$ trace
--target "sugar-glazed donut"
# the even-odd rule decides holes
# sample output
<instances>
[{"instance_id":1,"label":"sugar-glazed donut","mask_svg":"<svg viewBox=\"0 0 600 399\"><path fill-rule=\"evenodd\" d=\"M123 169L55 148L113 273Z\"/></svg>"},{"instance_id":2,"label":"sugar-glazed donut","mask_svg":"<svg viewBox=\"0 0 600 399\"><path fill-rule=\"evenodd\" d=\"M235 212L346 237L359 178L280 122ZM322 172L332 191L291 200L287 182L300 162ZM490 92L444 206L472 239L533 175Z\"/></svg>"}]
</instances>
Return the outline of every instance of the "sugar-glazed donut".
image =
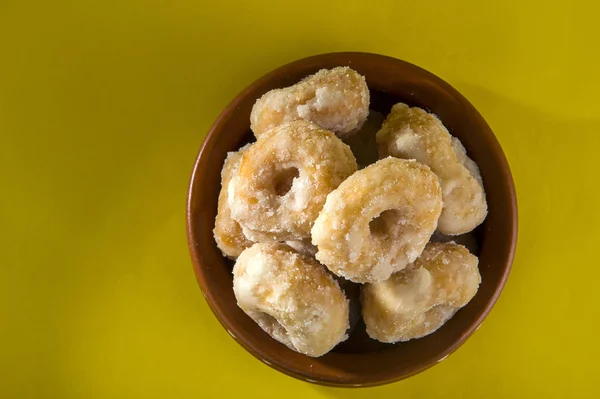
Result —
<instances>
[{"instance_id":1,"label":"sugar-glazed donut","mask_svg":"<svg viewBox=\"0 0 600 399\"><path fill-rule=\"evenodd\" d=\"M312 243L318 247L316 258L334 273L352 281L361 283L382 281L388 278L394 272L401 270L419 256L435 230L442 206L440 185L437 178L428 167L412 160L404 160L390 157L379 161L357 172L344 181L339 187L328 195L326 202L312 229Z\"/></svg>"},{"instance_id":2,"label":"sugar-glazed donut","mask_svg":"<svg viewBox=\"0 0 600 399\"><path fill-rule=\"evenodd\" d=\"M238 258L233 269L234 281L234 291L239 307L273 338L296 351L316 358L326 353L347 337L346 333L349 327L349 303L336 281L316 260L299 254L290 247L281 243L258 243L243 251Z\"/></svg>"},{"instance_id":3,"label":"sugar-glazed donut","mask_svg":"<svg viewBox=\"0 0 600 399\"><path fill-rule=\"evenodd\" d=\"M241 159L239 167L229 186L228 200L233 218L241 224L248 238L254 241L272 240L276 241L297 240L310 237L310 230L324 203L327 195L345 179L357 170L356 161L349 147L333 134L311 123L303 121L294 121L276 127L262 137L245 152Z\"/></svg>"}]
</instances>

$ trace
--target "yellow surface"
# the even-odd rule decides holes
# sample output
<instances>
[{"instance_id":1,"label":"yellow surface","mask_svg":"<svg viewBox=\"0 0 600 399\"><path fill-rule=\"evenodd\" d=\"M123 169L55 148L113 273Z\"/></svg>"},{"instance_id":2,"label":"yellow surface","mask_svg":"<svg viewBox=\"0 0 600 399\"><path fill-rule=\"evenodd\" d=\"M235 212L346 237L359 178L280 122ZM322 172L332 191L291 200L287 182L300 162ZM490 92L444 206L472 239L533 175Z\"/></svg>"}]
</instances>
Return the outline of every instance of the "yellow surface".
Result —
<instances>
[{"instance_id":1,"label":"yellow surface","mask_svg":"<svg viewBox=\"0 0 600 399\"><path fill-rule=\"evenodd\" d=\"M598 283L599 207L600 87L600 31L598 2L508 1L251 1L206 3L198 0L40 1L0 0L0 398L209 398L253 396L259 398L403 398L598 397L597 362L600 357ZM520 210L520 238L514 270L499 302L480 330L455 354L432 369L406 381L379 388L350 391L313 386L281 375L251 357L227 335L207 308L195 281L185 243L184 212L186 186L194 157L211 122L236 93L265 72L297 58L340 49L379 52L414 62L443 77L468 97L490 123L507 154L516 181Z\"/></svg>"}]
</instances>

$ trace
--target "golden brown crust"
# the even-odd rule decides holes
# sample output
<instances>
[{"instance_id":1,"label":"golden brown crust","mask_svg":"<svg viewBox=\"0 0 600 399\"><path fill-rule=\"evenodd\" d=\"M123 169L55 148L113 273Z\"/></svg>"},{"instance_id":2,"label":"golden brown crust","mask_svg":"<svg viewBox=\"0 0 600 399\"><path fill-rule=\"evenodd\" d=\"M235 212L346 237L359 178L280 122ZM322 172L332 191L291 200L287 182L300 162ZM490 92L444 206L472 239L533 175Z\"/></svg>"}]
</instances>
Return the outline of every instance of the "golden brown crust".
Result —
<instances>
[{"instance_id":1,"label":"golden brown crust","mask_svg":"<svg viewBox=\"0 0 600 399\"><path fill-rule=\"evenodd\" d=\"M251 239L257 241L280 241L304 239L310 237L310 230L322 207L328 194L357 169L356 162L348 146L332 133L306 121L295 121L278 126L268 132L249 148L242 157L238 170L229 187L229 205L233 216L242 226L246 235Z\"/></svg>"},{"instance_id":2,"label":"golden brown crust","mask_svg":"<svg viewBox=\"0 0 600 399\"><path fill-rule=\"evenodd\" d=\"M391 156L406 159L414 159L429 166L439 178L443 197L443 208L438 228L443 234L456 235L469 232L482 223L487 214L487 205L483 186L477 165L467 156L463 146L458 139L452 136L437 117L417 107L410 108L405 104L399 103L394 106L376 137L381 158Z\"/></svg>"},{"instance_id":3,"label":"golden brown crust","mask_svg":"<svg viewBox=\"0 0 600 399\"><path fill-rule=\"evenodd\" d=\"M361 290L362 312L369 336L380 341L389 343L419 338L432 333L442 326L459 309L467 304L477 292L481 279L478 268L478 258L470 253L465 247L452 243L429 243L419 258L410 266L394 275L388 280L380 283L364 285Z\"/></svg>"},{"instance_id":4,"label":"golden brown crust","mask_svg":"<svg viewBox=\"0 0 600 399\"><path fill-rule=\"evenodd\" d=\"M243 252L238 259L234 267L234 291L239 307L255 321L264 330L275 339L296 351L316 358L326 353L339 343L347 338L346 332L349 326L349 302L337 283L316 260L299 254L290 247L281 243L258 243Z\"/></svg>"},{"instance_id":5,"label":"golden brown crust","mask_svg":"<svg viewBox=\"0 0 600 399\"><path fill-rule=\"evenodd\" d=\"M364 77L348 67L337 67L330 70L323 69L290 87L270 91L257 100L251 112L251 128L257 138L279 124L296 120L305 120L316 124L324 129L332 131L341 137L355 132L363 123L368 116L370 96Z\"/></svg>"},{"instance_id":6,"label":"golden brown crust","mask_svg":"<svg viewBox=\"0 0 600 399\"><path fill-rule=\"evenodd\" d=\"M229 184L238 167L243 153L248 149L250 145L246 145L236 152L230 152L227 156L221 174L221 189L218 199L218 208L213 233L217 245L224 255L232 259L236 259L242 251L253 244L243 233L241 226L232 218L227 199Z\"/></svg>"},{"instance_id":7,"label":"golden brown crust","mask_svg":"<svg viewBox=\"0 0 600 399\"><path fill-rule=\"evenodd\" d=\"M327 200L312 229L312 243L318 247L316 258L334 273L355 282L373 282L385 280L394 272L400 270L419 256L435 229L442 207L440 187L437 178L428 167L412 160L405 160L389 157L365 168L357 172L344 181L339 187L327 196Z\"/></svg>"}]
</instances>

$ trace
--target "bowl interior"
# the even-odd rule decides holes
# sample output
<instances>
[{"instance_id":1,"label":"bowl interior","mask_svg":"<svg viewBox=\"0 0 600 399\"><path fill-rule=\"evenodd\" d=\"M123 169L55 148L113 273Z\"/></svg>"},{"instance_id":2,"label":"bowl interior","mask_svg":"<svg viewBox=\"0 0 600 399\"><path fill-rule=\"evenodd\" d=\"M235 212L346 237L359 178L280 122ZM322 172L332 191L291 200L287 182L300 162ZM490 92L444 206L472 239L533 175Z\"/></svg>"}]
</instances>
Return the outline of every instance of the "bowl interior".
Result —
<instances>
[{"instance_id":1,"label":"bowl interior","mask_svg":"<svg viewBox=\"0 0 600 399\"><path fill-rule=\"evenodd\" d=\"M198 282L211 308L219 320L236 341L263 362L289 375L312 382L333 385L375 385L407 377L441 361L459 346L476 330L497 299L508 275L515 249L517 224L516 201L511 174L501 148L488 125L468 101L444 81L416 66L393 58L365 53L332 53L300 60L282 67L264 76L238 95L216 120L205 139L193 171L188 198L188 240ZM482 283L476 296L437 332L421 339L392 345L379 343L367 337L360 317L348 340L321 358L310 358L292 351L271 338L237 307L232 288L232 262L223 258L212 236L220 186L220 171L227 153L254 139L249 127L249 114L256 99L269 90L291 85L322 68L331 68L336 66L350 66L365 76L371 92L371 109L387 115L392 105L399 102L421 107L438 115L450 132L461 140L471 158L479 165L486 191L489 213L484 224L476 230ZM353 304L355 314L360 312L358 298L359 286L348 282L344 287Z\"/></svg>"}]
</instances>

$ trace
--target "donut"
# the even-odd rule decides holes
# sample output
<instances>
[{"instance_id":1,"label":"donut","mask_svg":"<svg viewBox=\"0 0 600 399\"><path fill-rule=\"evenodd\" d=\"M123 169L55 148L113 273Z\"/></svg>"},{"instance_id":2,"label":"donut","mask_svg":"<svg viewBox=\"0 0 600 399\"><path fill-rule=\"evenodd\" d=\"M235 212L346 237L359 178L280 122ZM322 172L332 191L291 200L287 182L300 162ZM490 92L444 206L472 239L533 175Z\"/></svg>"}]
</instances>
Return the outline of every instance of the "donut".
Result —
<instances>
[{"instance_id":1,"label":"donut","mask_svg":"<svg viewBox=\"0 0 600 399\"><path fill-rule=\"evenodd\" d=\"M232 218L227 199L228 195L228 188L230 181L237 169L243 153L251 146L248 144L237 151L228 153L221 172L221 190L219 194L217 214L213 231L214 238L223 255L232 259L237 258L242 251L254 243L247 239L243 232L242 227Z\"/></svg>"},{"instance_id":2,"label":"donut","mask_svg":"<svg viewBox=\"0 0 600 399\"><path fill-rule=\"evenodd\" d=\"M390 157L379 161L353 174L328 195L323 209L316 220L312 229L312 243L318 247L316 258L334 273L352 281L361 283L382 281L387 279L393 273L402 269L415 260L420 254L435 230L442 206L440 185L437 178L428 167L413 160L406 160Z\"/></svg>"},{"instance_id":3,"label":"donut","mask_svg":"<svg viewBox=\"0 0 600 399\"><path fill-rule=\"evenodd\" d=\"M294 121L277 126L262 137L243 154L239 167L229 186L228 201L232 216L242 227L248 238L253 241L275 241L300 240L310 237L310 230L322 207L328 194L357 169L356 161L349 147L332 133L306 121Z\"/></svg>"},{"instance_id":4,"label":"donut","mask_svg":"<svg viewBox=\"0 0 600 399\"><path fill-rule=\"evenodd\" d=\"M303 120L315 123L324 129L332 131L341 137L357 131L368 116L370 97L368 88L364 77L348 67L337 67L330 70L323 69L292 86L286 88L271 90L256 101L251 112L251 128L257 138L274 127L285 122L297 120Z\"/></svg>"},{"instance_id":5,"label":"donut","mask_svg":"<svg viewBox=\"0 0 600 399\"><path fill-rule=\"evenodd\" d=\"M407 268L392 275L390 279L377 283L364 285L361 290L362 313L368 335L372 338L385 343L394 343L423 337L436 331L475 296L481 280L478 268L478 258L470 253L465 247L452 243L429 243L419 258Z\"/></svg>"},{"instance_id":6,"label":"donut","mask_svg":"<svg viewBox=\"0 0 600 399\"><path fill-rule=\"evenodd\" d=\"M438 230L445 235L457 235L469 232L482 223L487 214L487 203L480 173L478 167L467 155L462 143L456 138L452 136L436 116L416 107L411 108L401 102L393 106L376 138L381 158L391 156L407 159L414 159L429 166L439 178L443 197L443 209L438 224Z\"/></svg>"},{"instance_id":7,"label":"donut","mask_svg":"<svg viewBox=\"0 0 600 399\"><path fill-rule=\"evenodd\" d=\"M325 354L347 338L346 333L349 327L349 303L338 284L316 260L301 255L284 243L258 243L243 251L236 261L233 271L233 287L238 306L273 338L296 351L312 357L317 357Z\"/></svg>"}]
</instances>

